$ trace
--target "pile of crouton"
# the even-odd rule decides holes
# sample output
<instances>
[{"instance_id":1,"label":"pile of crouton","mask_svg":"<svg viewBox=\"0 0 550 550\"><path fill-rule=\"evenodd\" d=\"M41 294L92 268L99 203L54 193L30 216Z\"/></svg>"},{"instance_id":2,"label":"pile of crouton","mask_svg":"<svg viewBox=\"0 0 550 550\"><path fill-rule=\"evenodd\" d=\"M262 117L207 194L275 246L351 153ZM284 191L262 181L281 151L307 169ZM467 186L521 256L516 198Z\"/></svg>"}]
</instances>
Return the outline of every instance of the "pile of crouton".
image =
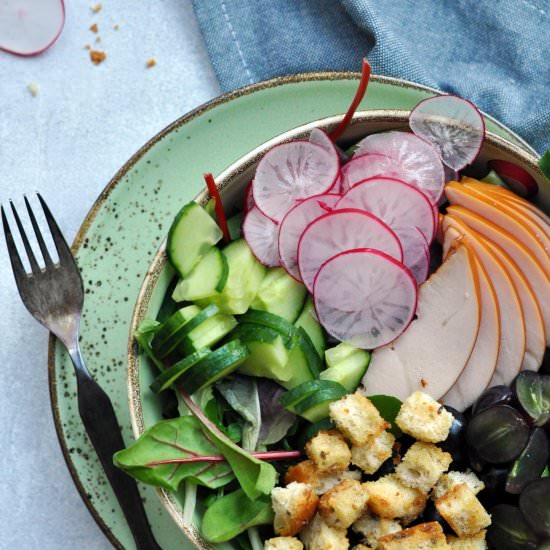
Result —
<instances>
[{"instance_id":1,"label":"pile of crouton","mask_svg":"<svg viewBox=\"0 0 550 550\"><path fill-rule=\"evenodd\" d=\"M396 439L388 430L390 426L367 397L358 391L330 404L330 416L336 426L336 430L321 431L307 443L305 448L308 459L288 469L285 478L285 487L278 487L272 490L272 504L275 515L274 528L277 537L267 540L264 550L349 550L348 528L362 536L362 544L355 546L353 550L477 550L486 548L485 529L491 524L491 518L475 495L485 487L473 472L448 472L453 457L435 444L447 439L453 420L453 415L424 392L415 392L403 404L396 419L397 427L417 440L401 458L393 452ZM456 536L445 535L439 522L432 521L405 528L422 514L430 497L434 500L436 510L452 529ZM360 482L363 474L375 474L383 463L393 456L396 465L393 473L379 477L374 481Z\"/></svg>"}]
</instances>

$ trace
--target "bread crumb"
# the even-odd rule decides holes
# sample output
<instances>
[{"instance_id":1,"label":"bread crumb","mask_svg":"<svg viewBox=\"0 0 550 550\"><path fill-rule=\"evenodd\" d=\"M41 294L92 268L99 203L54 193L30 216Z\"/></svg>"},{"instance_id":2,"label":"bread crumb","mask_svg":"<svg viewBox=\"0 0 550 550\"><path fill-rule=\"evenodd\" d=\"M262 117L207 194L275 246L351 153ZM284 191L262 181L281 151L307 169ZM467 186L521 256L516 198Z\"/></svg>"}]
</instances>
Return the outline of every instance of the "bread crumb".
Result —
<instances>
[{"instance_id":1,"label":"bread crumb","mask_svg":"<svg viewBox=\"0 0 550 550\"><path fill-rule=\"evenodd\" d=\"M100 51L96 50L91 50L90 53L90 58L93 64L98 65L102 63L106 58L106 56L105 52Z\"/></svg>"},{"instance_id":2,"label":"bread crumb","mask_svg":"<svg viewBox=\"0 0 550 550\"><path fill-rule=\"evenodd\" d=\"M118 31L120 27L118 26L120 25L117 24L113 25L113 29L116 31Z\"/></svg>"},{"instance_id":3,"label":"bread crumb","mask_svg":"<svg viewBox=\"0 0 550 550\"><path fill-rule=\"evenodd\" d=\"M99 13L100 12L102 8L102 4L100 3L94 4L96 5L91 6L91 11L95 14Z\"/></svg>"},{"instance_id":4,"label":"bread crumb","mask_svg":"<svg viewBox=\"0 0 550 550\"><path fill-rule=\"evenodd\" d=\"M90 44L86 44L84 47L85 49L89 51L90 49L91 51L91 46Z\"/></svg>"},{"instance_id":5,"label":"bread crumb","mask_svg":"<svg viewBox=\"0 0 550 550\"><path fill-rule=\"evenodd\" d=\"M38 94L39 89L37 84L35 83L29 83L27 87L32 97L36 97Z\"/></svg>"},{"instance_id":6,"label":"bread crumb","mask_svg":"<svg viewBox=\"0 0 550 550\"><path fill-rule=\"evenodd\" d=\"M147 60L146 65L147 68L151 68L155 66L157 63L155 58L151 58Z\"/></svg>"},{"instance_id":7,"label":"bread crumb","mask_svg":"<svg viewBox=\"0 0 550 550\"><path fill-rule=\"evenodd\" d=\"M94 33L97 33L99 29L97 23L95 23L90 26L89 30Z\"/></svg>"},{"instance_id":8,"label":"bread crumb","mask_svg":"<svg viewBox=\"0 0 550 550\"><path fill-rule=\"evenodd\" d=\"M99 36L97 36L95 40L96 43L100 43L101 41L101 37Z\"/></svg>"}]
</instances>

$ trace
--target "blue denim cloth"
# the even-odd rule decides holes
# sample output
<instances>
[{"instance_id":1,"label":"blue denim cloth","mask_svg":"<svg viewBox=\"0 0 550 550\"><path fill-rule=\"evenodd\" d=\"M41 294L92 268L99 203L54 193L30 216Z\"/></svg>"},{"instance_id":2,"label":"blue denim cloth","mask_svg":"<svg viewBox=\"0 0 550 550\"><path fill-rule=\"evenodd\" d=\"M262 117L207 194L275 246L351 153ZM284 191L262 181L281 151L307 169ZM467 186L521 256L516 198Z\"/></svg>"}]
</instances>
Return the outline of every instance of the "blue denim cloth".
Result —
<instances>
[{"instance_id":1,"label":"blue denim cloth","mask_svg":"<svg viewBox=\"0 0 550 550\"><path fill-rule=\"evenodd\" d=\"M359 70L361 57L367 55L374 73L403 78L466 97L517 132L541 153L550 145L550 0L192 0L218 78L223 89L228 90L275 76L299 72L326 70Z\"/></svg>"}]
</instances>

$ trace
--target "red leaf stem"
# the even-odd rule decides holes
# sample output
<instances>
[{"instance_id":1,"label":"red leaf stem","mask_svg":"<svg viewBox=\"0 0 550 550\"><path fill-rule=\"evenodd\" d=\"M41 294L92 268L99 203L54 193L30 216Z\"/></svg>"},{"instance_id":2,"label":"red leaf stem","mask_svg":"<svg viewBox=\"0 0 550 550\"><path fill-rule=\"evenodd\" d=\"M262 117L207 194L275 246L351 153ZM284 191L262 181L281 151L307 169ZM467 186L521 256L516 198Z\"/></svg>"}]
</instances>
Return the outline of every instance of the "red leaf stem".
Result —
<instances>
[{"instance_id":1,"label":"red leaf stem","mask_svg":"<svg viewBox=\"0 0 550 550\"><path fill-rule=\"evenodd\" d=\"M345 115L337 127L330 135L331 139L335 142L341 136L348 126L354 114L362 100L366 92L370 77L371 69L367 59L363 57L362 64L362 70L361 77L357 91L353 100Z\"/></svg>"},{"instance_id":2,"label":"red leaf stem","mask_svg":"<svg viewBox=\"0 0 550 550\"><path fill-rule=\"evenodd\" d=\"M226 217L222 202L220 197L219 192L212 174L210 173L204 174L204 178L210 194L215 202L215 211L217 220L220 227L223 233L224 239L226 243L230 242L230 235Z\"/></svg>"},{"instance_id":3,"label":"red leaf stem","mask_svg":"<svg viewBox=\"0 0 550 550\"><path fill-rule=\"evenodd\" d=\"M208 462L212 463L219 462L225 462L226 460L223 455L206 455L202 456L195 456L183 458L178 458L155 461L150 462L145 464L145 466L150 467L171 464L177 464L203 462ZM262 452L254 452L248 453L254 457L263 460L281 460L295 458L299 458L303 454L299 451L266 451Z\"/></svg>"}]
</instances>

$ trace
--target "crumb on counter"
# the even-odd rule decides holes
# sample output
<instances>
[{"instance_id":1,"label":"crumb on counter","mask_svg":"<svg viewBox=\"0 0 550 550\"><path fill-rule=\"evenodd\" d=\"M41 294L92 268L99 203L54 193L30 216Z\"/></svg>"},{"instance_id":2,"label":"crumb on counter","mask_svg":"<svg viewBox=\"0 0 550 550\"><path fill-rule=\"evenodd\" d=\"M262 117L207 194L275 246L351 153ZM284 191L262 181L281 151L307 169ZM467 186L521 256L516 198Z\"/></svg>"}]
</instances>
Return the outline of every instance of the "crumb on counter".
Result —
<instances>
[{"instance_id":1,"label":"crumb on counter","mask_svg":"<svg viewBox=\"0 0 550 550\"><path fill-rule=\"evenodd\" d=\"M89 28L90 31L94 33L98 33L99 29L97 23L93 23Z\"/></svg>"},{"instance_id":2,"label":"crumb on counter","mask_svg":"<svg viewBox=\"0 0 550 550\"><path fill-rule=\"evenodd\" d=\"M120 27L119 26L118 24L114 24L113 26L113 30L118 31Z\"/></svg>"},{"instance_id":3,"label":"crumb on counter","mask_svg":"<svg viewBox=\"0 0 550 550\"><path fill-rule=\"evenodd\" d=\"M39 89L37 84L32 82L28 84L27 88L32 97L36 97L38 95Z\"/></svg>"},{"instance_id":4,"label":"crumb on counter","mask_svg":"<svg viewBox=\"0 0 550 550\"><path fill-rule=\"evenodd\" d=\"M93 64L98 65L102 63L106 59L106 55L105 52L100 51L96 50L91 50L90 53L90 58Z\"/></svg>"},{"instance_id":5,"label":"crumb on counter","mask_svg":"<svg viewBox=\"0 0 550 550\"><path fill-rule=\"evenodd\" d=\"M99 36L97 36L95 40L96 43L100 43L101 41L101 37Z\"/></svg>"},{"instance_id":6,"label":"crumb on counter","mask_svg":"<svg viewBox=\"0 0 550 550\"><path fill-rule=\"evenodd\" d=\"M85 44L84 48L89 51L90 49L91 51L91 45L89 44Z\"/></svg>"},{"instance_id":7,"label":"crumb on counter","mask_svg":"<svg viewBox=\"0 0 550 550\"><path fill-rule=\"evenodd\" d=\"M146 68L150 68L154 67L157 63L155 58L149 58L146 62Z\"/></svg>"},{"instance_id":8,"label":"crumb on counter","mask_svg":"<svg viewBox=\"0 0 550 550\"><path fill-rule=\"evenodd\" d=\"M101 3L97 3L90 8L93 13L96 14L100 12L102 8L102 4Z\"/></svg>"}]
</instances>

